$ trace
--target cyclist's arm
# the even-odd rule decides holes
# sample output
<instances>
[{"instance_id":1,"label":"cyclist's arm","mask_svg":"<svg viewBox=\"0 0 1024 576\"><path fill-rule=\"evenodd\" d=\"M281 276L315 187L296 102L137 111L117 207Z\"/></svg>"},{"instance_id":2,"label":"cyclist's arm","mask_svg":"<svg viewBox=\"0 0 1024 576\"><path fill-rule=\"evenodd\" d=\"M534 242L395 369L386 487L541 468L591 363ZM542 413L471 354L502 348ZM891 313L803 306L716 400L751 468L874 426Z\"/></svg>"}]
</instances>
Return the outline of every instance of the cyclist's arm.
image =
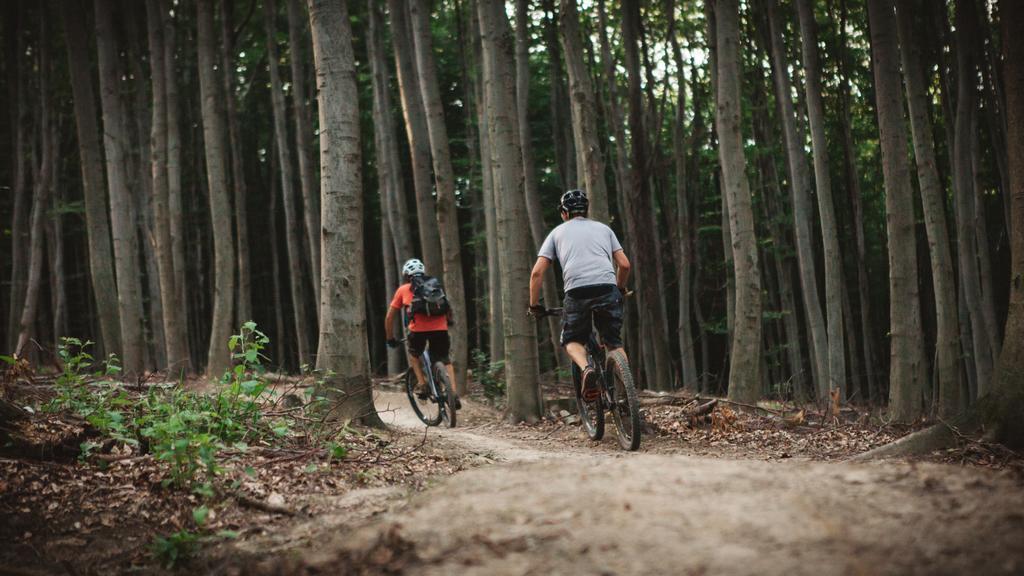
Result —
<instances>
[{"instance_id":1,"label":"cyclist's arm","mask_svg":"<svg viewBox=\"0 0 1024 576\"><path fill-rule=\"evenodd\" d=\"M395 314L400 310L389 305L385 320L385 331L386 339L390 340L394 338L394 324Z\"/></svg>"},{"instance_id":2,"label":"cyclist's arm","mask_svg":"<svg viewBox=\"0 0 1024 576\"><path fill-rule=\"evenodd\" d=\"M529 301L531 307L539 305L540 293L544 274L551 264L551 260L540 255L537 259L530 276L530 297Z\"/></svg>"},{"instance_id":3,"label":"cyclist's arm","mask_svg":"<svg viewBox=\"0 0 1024 576\"><path fill-rule=\"evenodd\" d=\"M630 274L631 265L629 260L622 249L613 252L613 259L616 266L616 282L619 289L625 292L626 288L626 284Z\"/></svg>"}]
</instances>

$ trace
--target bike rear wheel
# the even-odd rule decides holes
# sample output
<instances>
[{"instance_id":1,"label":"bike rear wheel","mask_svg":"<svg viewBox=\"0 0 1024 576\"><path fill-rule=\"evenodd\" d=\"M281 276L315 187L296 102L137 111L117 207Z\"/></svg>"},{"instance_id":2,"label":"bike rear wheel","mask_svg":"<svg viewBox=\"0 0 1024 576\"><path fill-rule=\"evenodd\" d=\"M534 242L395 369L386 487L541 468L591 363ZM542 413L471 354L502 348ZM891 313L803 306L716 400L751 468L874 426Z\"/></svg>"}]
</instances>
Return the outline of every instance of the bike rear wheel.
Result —
<instances>
[{"instance_id":1,"label":"bike rear wheel","mask_svg":"<svg viewBox=\"0 0 1024 576\"><path fill-rule=\"evenodd\" d=\"M428 426L435 426L439 424L443 417L441 407L435 397L429 396L425 399L420 399L417 395L415 390L417 383L417 379L414 371L410 368L406 374L406 384L407 394L413 409L419 419Z\"/></svg>"},{"instance_id":2,"label":"bike rear wheel","mask_svg":"<svg viewBox=\"0 0 1024 576\"><path fill-rule=\"evenodd\" d=\"M573 381L576 398L577 406L583 429L591 440L598 441L603 438L605 426L605 421L602 401L599 396L597 400L591 401L585 400L582 395L582 373L578 366L573 364L572 371Z\"/></svg>"},{"instance_id":3,"label":"bike rear wheel","mask_svg":"<svg viewBox=\"0 0 1024 576\"><path fill-rule=\"evenodd\" d=\"M610 407L616 423L618 442L623 449L633 451L639 449L641 438L641 424L638 399L634 381L627 358L621 349L608 354L606 375L606 381L610 387L612 404Z\"/></svg>"},{"instance_id":4,"label":"bike rear wheel","mask_svg":"<svg viewBox=\"0 0 1024 576\"><path fill-rule=\"evenodd\" d=\"M448 371L444 363L440 362L435 362L433 366L434 380L438 392L441 397L439 402L442 418L449 428L455 428L457 421L457 413L455 407L455 394L450 381Z\"/></svg>"}]
</instances>

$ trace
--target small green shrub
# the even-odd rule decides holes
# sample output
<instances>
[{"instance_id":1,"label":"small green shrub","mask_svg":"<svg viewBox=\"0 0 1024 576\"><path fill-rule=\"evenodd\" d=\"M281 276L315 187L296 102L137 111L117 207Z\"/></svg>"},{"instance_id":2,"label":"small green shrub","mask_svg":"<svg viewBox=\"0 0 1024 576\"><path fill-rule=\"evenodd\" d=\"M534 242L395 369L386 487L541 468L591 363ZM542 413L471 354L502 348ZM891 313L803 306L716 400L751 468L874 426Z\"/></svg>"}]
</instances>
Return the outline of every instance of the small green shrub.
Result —
<instances>
[{"instance_id":1,"label":"small green shrub","mask_svg":"<svg viewBox=\"0 0 1024 576\"><path fill-rule=\"evenodd\" d=\"M486 354L482 350L476 349L472 351L472 357L474 369L474 374L483 389L485 397L492 402L505 395L506 387L502 374L504 365L504 361L494 362L490 362Z\"/></svg>"}]
</instances>

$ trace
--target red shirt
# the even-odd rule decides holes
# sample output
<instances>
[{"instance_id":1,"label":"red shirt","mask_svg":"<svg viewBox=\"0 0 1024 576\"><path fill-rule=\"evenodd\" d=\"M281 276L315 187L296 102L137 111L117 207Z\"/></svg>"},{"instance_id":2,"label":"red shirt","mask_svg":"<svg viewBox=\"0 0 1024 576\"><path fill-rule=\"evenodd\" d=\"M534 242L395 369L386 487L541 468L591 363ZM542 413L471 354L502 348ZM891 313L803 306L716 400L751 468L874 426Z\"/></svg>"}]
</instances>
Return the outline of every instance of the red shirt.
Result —
<instances>
[{"instance_id":1,"label":"red shirt","mask_svg":"<svg viewBox=\"0 0 1024 576\"><path fill-rule=\"evenodd\" d=\"M413 314L408 326L410 332L421 332L444 331L448 330L448 322L447 315L435 316L428 316L421 314ZM411 283L405 283L397 289L390 305L392 308L401 310L405 309L407 314L413 299L413 294Z\"/></svg>"}]
</instances>

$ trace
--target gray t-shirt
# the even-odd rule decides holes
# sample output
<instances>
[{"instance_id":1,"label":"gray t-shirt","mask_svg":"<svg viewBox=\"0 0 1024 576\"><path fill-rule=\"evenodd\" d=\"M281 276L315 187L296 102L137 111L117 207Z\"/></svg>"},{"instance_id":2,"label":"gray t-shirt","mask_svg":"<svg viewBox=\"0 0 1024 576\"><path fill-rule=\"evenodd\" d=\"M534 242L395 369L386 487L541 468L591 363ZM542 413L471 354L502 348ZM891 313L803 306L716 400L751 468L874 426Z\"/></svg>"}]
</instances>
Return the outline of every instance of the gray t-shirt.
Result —
<instances>
[{"instance_id":1,"label":"gray t-shirt","mask_svg":"<svg viewBox=\"0 0 1024 576\"><path fill-rule=\"evenodd\" d=\"M616 284L616 277L612 257L613 253L622 249L619 241L612 230L605 224L585 218L578 217L560 224L547 236L539 251L539 255L553 261L557 260L562 267L565 291L587 286Z\"/></svg>"}]
</instances>

